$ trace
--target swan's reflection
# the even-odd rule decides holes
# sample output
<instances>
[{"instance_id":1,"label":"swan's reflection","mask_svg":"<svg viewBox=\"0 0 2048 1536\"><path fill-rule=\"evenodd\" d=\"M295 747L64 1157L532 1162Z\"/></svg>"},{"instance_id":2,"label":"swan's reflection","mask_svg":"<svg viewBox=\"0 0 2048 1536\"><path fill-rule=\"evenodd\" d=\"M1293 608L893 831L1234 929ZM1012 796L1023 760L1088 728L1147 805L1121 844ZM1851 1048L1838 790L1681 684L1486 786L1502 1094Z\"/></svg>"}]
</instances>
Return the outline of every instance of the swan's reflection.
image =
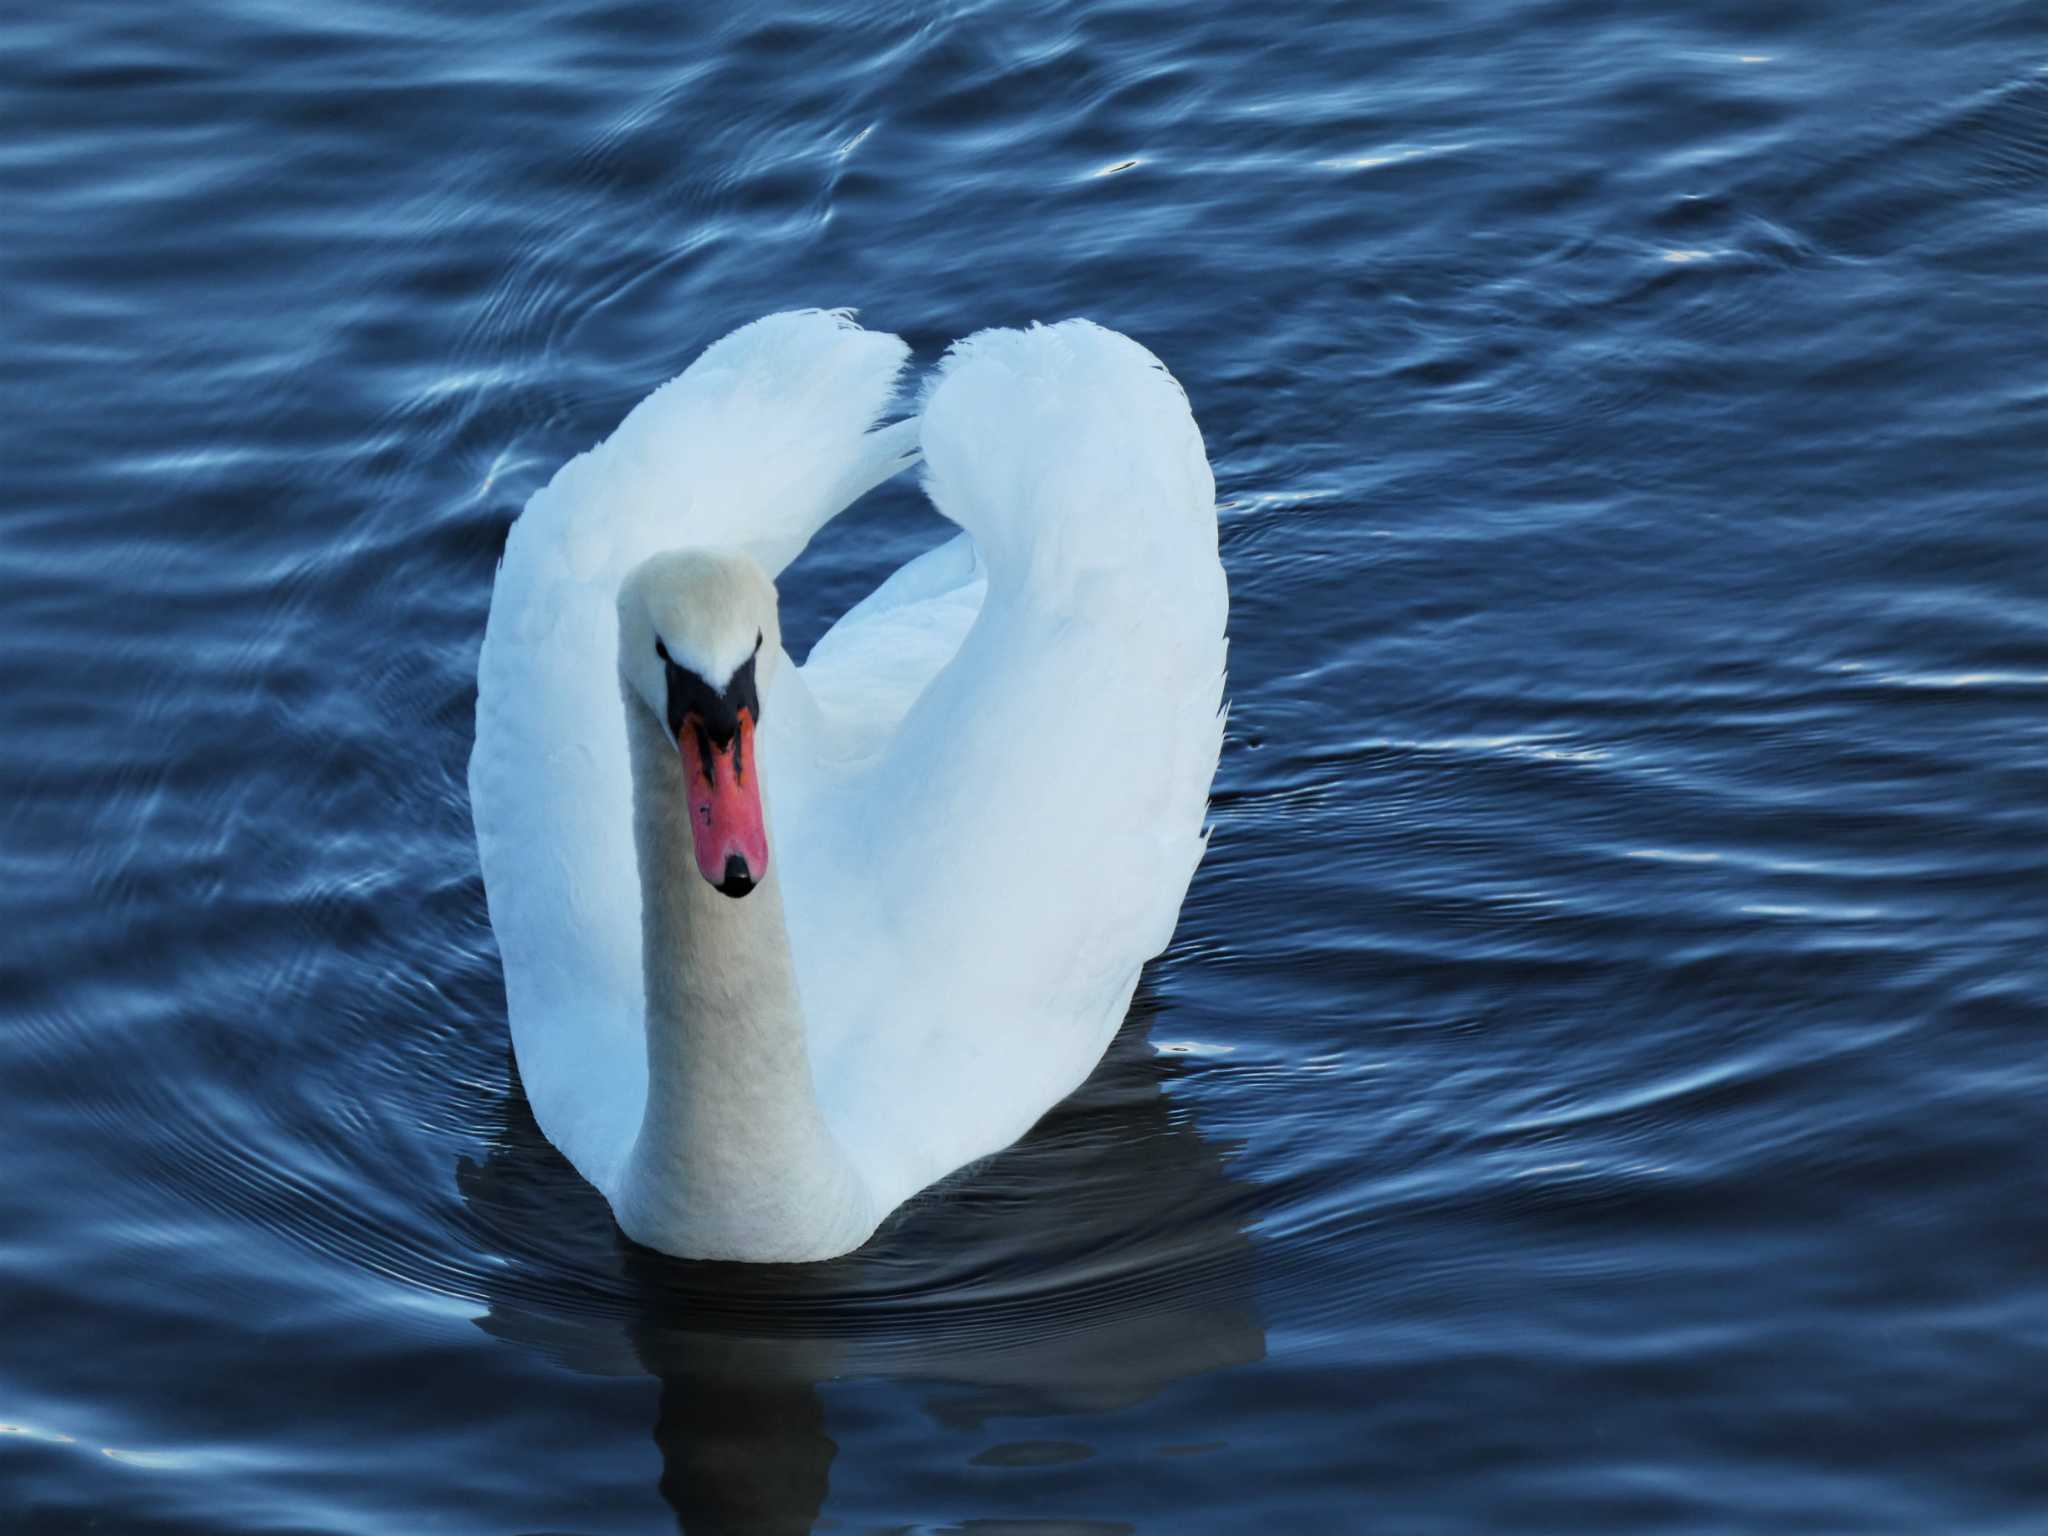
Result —
<instances>
[{"instance_id":1,"label":"swan's reflection","mask_svg":"<svg viewBox=\"0 0 2048 1536\"><path fill-rule=\"evenodd\" d=\"M1252 1301L1252 1247L1241 1226L1243 1189L1224 1171L1219 1153L1174 1112L1163 1087L1179 1063L1146 1043L1152 1010L1144 992L1095 1076L1020 1144L918 1198L857 1254L823 1264L751 1267L677 1261L625 1242L604 1205L542 1138L517 1088L507 1097L505 1128L484 1163L463 1162L457 1177L472 1216L507 1261L493 1266L483 1329L583 1370L650 1373L662 1383L655 1437L663 1459L661 1490L688 1536L730 1532L810 1532L824 1504L837 1445L827 1431L820 1382L851 1376L912 1382L936 1419L969 1427L993 1416L1095 1413L1141 1401L1187 1375L1263 1358L1265 1333Z\"/></svg>"}]
</instances>

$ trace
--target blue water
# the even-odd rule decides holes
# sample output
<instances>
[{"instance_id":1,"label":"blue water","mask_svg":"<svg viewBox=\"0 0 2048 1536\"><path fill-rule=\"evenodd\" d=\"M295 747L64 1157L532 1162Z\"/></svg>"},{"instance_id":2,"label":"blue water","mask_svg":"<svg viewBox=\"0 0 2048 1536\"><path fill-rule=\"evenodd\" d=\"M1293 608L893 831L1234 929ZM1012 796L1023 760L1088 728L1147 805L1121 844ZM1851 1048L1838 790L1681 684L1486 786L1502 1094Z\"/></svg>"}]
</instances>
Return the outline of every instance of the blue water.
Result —
<instances>
[{"instance_id":1,"label":"blue water","mask_svg":"<svg viewBox=\"0 0 2048 1536\"><path fill-rule=\"evenodd\" d=\"M0 1526L33 1533L1191 1532L2019 1532L2048 1528L2048 1062L2048 10L2033 0L1325 5L527 6L94 2L0 14L0 818ZM503 532L530 492L714 337L772 308L850 304L931 359L972 328L1083 313L1141 338L1185 381L1216 466L1233 607L1231 713L1209 860L1108 1064L1022 1146L941 1187L846 1262L780 1271L685 1265L633 1249L534 1127L515 1077L465 800L475 657ZM784 584L792 648L941 528L906 483L831 528Z\"/></svg>"}]
</instances>

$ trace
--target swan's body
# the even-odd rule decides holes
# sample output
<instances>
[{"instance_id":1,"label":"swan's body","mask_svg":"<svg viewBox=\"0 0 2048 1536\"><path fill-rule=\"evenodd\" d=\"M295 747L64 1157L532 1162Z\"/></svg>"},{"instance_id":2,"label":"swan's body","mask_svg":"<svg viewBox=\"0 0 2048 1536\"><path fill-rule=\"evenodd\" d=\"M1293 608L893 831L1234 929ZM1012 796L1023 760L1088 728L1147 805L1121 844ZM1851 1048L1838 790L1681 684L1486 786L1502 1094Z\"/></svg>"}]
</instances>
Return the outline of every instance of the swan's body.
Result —
<instances>
[{"instance_id":1,"label":"swan's body","mask_svg":"<svg viewBox=\"0 0 2048 1536\"><path fill-rule=\"evenodd\" d=\"M1128 340L1084 323L978 335L949 353L919 420L870 430L893 396L906 348L839 315L774 315L721 341L535 496L510 533L481 657L471 797L521 1073L538 1122L641 1242L693 1257L823 1259L858 1246L900 1201L959 1166L1007 1145L1086 1077L1117 1030L1144 960L1165 946L1204 842L1203 817L1218 752L1226 606L1209 469L1183 394L1153 358ZM782 653L768 584L827 519L916 458L920 435L934 503L965 532L903 568L838 622L799 669ZM771 855L744 900L723 893L690 813L691 736L663 719L663 668L737 695L740 660L758 640L758 728L750 747Z\"/></svg>"}]
</instances>

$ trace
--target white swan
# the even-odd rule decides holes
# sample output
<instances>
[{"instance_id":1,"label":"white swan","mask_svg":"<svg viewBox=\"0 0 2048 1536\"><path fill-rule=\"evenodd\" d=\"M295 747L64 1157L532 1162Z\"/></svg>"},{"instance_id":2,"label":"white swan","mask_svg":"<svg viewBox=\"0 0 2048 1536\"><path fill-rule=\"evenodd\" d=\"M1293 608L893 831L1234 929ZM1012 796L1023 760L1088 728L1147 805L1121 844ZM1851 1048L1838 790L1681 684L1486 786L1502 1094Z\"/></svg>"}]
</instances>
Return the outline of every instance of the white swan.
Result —
<instances>
[{"instance_id":1,"label":"white swan","mask_svg":"<svg viewBox=\"0 0 2048 1536\"><path fill-rule=\"evenodd\" d=\"M1145 960L1165 946L1205 840L1203 817L1220 746L1226 591L1218 556L1212 477L1183 392L1140 345L1086 322L977 334L947 354L919 418L872 430L894 395L908 349L838 313L772 315L725 337L535 495L508 535L481 653L471 797L492 924L501 949L514 1047L535 1118L639 1242L680 1255L760 1261L822 1259L856 1249L898 1203L955 1168L1006 1146L1087 1076L1117 1029ZM920 436L930 497L965 532L900 569L835 625L799 669L781 649L773 579L827 519L917 458Z\"/></svg>"}]
</instances>

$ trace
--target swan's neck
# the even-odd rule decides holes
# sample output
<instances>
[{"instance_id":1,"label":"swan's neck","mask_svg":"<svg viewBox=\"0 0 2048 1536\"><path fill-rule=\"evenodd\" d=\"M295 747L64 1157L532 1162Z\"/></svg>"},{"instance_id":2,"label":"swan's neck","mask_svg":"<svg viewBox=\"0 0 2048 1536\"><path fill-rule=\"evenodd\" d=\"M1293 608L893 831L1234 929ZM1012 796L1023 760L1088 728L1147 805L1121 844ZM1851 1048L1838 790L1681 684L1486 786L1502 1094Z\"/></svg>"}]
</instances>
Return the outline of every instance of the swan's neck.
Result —
<instances>
[{"instance_id":1,"label":"swan's neck","mask_svg":"<svg viewBox=\"0 0 2048 1536\"><path fill-rule=\"evenodd\" d=\"M695 861L681 760L647 710L627 696L642 911L648 1089L644 1115L616 1206L628 1236L665 1251L706 1258L805 1259L841 1254L865 1239L875 1224L866 1194L817 1104L775 859L750 894L740 900L723 895L700 876Z\"/></svg>"}]
</instances>

